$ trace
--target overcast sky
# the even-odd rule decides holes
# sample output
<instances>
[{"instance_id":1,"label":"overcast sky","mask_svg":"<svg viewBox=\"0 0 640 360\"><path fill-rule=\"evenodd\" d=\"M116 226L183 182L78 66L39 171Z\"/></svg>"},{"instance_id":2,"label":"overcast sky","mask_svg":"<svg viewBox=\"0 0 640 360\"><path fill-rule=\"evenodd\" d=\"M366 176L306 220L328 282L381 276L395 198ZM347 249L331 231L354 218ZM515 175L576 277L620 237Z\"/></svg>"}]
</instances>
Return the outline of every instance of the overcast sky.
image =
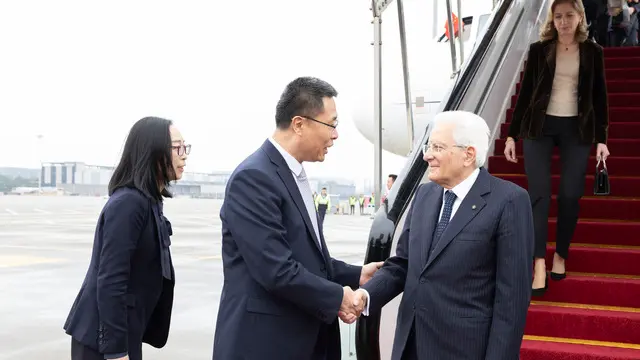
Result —
<instances>
[{"instance_id":1,"label":"overcast sky","mask_svg":"<svg viewBox=\"0 0 640 360\"><path fill-rule=\"evenodd\" d=\"M325 175L360 178L373 176L373 146L357 130L351 120L350 103L364 92L373 96L373 89L362 84L370 84L372 75L372 26L368 0L280 0L272 2L254 0L212 1L129 1L111 2L42 0L38 1L7 1L0 5L0 119L3 131L3 149L0 153L0 166L38 167L39 161L80 161L96 165L115 165L129 127L142 116L153 115L172 119L192 147L186 171L232 170L242 159L255 150L274 129L274 113L277 100L286 83L299 76L316 76L331 82L338 89L339 137L324 163L304 165L311 176ZM400 171L406 161L402 157L384 154L384 173ZM37 134L44 136L38 153Z\"/></svg>"}]
</instances>

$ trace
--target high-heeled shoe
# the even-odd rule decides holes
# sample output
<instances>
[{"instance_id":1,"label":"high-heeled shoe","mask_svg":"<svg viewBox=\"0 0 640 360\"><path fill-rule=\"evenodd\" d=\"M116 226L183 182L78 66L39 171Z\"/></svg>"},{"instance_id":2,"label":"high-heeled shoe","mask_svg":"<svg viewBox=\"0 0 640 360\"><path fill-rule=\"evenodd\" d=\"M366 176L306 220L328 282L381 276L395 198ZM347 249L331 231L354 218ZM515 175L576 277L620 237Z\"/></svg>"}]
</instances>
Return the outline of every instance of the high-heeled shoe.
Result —
<instances>
[{"instance_id":1,"label":"high-heeled shoe","mask_svg":"<svg viewBox=\"0 0 640 360\"><path fill-rule=\"evenodd\" d=\"M532 296L539 297L543 296L546 292L548 288L548 277L546 273L545 275L545 284L543 288L536 288L532 289Z\"/></svg>"},{"instance_id":2,"label":"high-heeled shoe","mask_svg":"<svg viewBox=\"0 0 640 360\"><path fill-rule=\"evenodd\" d=\"M564 273L560 273L550 272L550 276L551 280L558 281L562 280L566 278L566 272Z\"/></svg>"}]
</instances>

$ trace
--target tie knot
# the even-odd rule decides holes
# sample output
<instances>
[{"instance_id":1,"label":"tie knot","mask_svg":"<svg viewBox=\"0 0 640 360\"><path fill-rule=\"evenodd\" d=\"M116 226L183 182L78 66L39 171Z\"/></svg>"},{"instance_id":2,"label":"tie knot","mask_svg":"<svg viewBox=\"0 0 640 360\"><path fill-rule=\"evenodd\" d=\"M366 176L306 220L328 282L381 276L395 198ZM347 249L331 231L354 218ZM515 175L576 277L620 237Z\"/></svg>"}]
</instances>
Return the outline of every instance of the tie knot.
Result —
<instances>
[{"instance_id":1,"label":"tie knot","mask_svg":"<svg viewBox=\"0 0 640 360\"><path fill-rule=\"evenodd\" d=\"M455 192L454 194L451 190L447 190L445 193L445 203L452 203L455 201L456 197Z\"/></svg>"},{"instance_id":2,"label":"tie knot","mask_svg":"<svg viewBox=\"0 0 640 360\"><path fill-rule=\"evenodd\" d=\"M307 177L304 169L303 167L299 175L297 175L298 180L302 182L306 181L307 179Z\"/></svg>"}]
</instances>

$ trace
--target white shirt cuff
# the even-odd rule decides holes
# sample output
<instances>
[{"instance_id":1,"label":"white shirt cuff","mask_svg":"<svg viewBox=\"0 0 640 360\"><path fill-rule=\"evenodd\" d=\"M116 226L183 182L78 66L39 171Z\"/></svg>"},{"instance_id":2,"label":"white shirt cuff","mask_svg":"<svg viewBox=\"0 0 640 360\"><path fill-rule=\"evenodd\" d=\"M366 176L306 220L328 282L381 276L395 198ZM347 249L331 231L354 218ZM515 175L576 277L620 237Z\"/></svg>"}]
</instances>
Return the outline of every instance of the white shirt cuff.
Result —
<instances>
[{"instance_id":1,"label":"white shirt cuff","mask_svg":"<svg viewBox=\"0 0 640 360\"><path fill-rule=\"evenodd\" d=\"M366 297L366 304L362 313L362 315L367 316L369 315L369 311L370 297L369 293L363 288L358 289L361 290L365 293Z\"/></svg>"}]
</instances>

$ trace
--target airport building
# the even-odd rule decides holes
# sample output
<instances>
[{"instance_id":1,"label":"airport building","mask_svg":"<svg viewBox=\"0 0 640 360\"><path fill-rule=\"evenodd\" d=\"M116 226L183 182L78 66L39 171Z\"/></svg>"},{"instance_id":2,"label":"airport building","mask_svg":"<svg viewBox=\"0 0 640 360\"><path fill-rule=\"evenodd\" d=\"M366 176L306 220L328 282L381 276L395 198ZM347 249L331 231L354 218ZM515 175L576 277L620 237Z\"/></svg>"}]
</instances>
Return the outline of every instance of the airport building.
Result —
<instances>
[{"instance_id":1,"label":"airport building","mask_svg":"<svg viewBox=\"0 0 640 360\"><path fill-rule=\"evenodd\" d=\"M40 186L49 191L57 191L69 195L96 196L104 196L108 194L107 188L115 167L91 165L80 162L51 162L42 164L40 175ZM215 198L220 199L224 198L225 188L231 172L219 172L205 173L185 172L181 180L171 186L171 192L176 196L186 196L198 198ZM348 200L349 196L356 195L356 187L353 182L325 179L310 179L311 190L320 193L321 187L325 187L334 200L340 201Z\"/></svg>"},{"instance_id":2,"label":"airport building","mask_svg":"<svg viewBox=\"0 0 640 360\"><path fill-rule=\"evenodd\" d=\"M115 167L90 165L80 162L54 162L41 164L40 184L42 188L53 188L61 190L66 194L77 195L104 196L108 194L107 187ZM230 174L229 172L200 173L185 172L181 180L171 186L171 192L176 196L183 196L213 198L223 198L226 184Z\"/></svg>"}]
</instances>

